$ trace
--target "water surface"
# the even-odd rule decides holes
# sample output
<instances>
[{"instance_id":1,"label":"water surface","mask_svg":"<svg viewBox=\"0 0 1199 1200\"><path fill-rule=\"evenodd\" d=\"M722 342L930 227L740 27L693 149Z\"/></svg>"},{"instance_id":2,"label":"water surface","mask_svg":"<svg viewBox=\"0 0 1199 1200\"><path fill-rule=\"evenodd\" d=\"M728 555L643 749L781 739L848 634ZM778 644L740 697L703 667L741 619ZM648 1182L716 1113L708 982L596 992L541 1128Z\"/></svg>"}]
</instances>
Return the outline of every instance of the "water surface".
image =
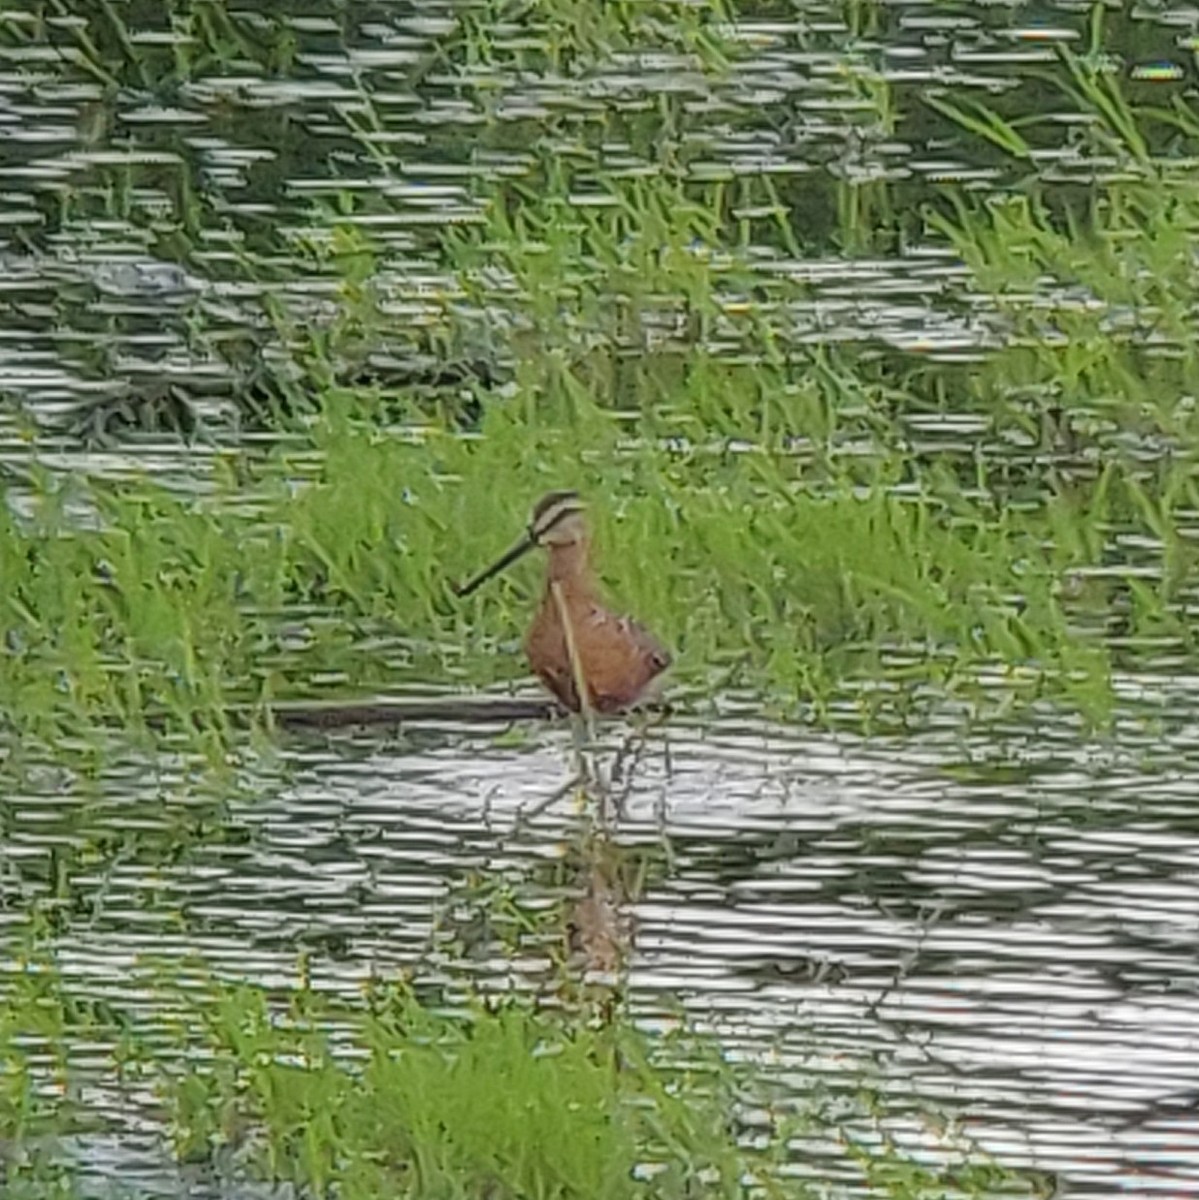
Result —
<instances>
[{"instance_id":1,"label":"water surface","mask_svg":"<svg viewBox=\"0 0 1199 1200\"><path fill-rule=\"evenodd\" d=\"M280 4L232 15L221 55L144 5L131 29L80 21L10 14L0 29L0 121L9 151L0 167L0 462L9 507L27 514L35 467L69 483L155 480L186 496L206 493L222 450L254 453L279 443L252 402L259 389L303 393L312 331L335 328L361 237L373 320L360 339L339 342L338 378L459 399L511 383L522 342L543 337L501 256L465 276L445 261L445 230L480 222L496 185L531 177L546 148L582 164L568 200L572 217L614 204L610 181L670 176L728 187L718 246L696 241L692 253L718 262L720 316L696 333L683 292L654 295L629 322L615 303L574 336L623 360L704 350L728 363L755 355L747 313L806 371L819 346L856 347L867 362L972 366L1007 343L997 305L914 216L946 180L995 197L1039 185L1050 198L1104 185L1128 165L1099 153L1061 87L1060 45L1089 55L1091 8L1047 4L1033 17L986 5L805 6L795 17L744 16L715 57L683 19L594 57L569 52L551 19L487 24L475 5L313 4L299 17ZM1197 687L1173 645L1131 644L1115 628L1079 628L1124 652L1115 732L1099 741L1049 704L1021 719L970 725L953 709L899 737L766 723L758 699L716 697L719 717L676 716L625 765L628 786L610 836L655 863L633 908L629 1003L651 1028L686 1015L774 1075L796 1106L874 1086L890 1133L923 1157L963 1143L1056 1176L1061 1195L1199 1195L1199 964ZM214 802L198 765L168 746L136 755L119 739L93 782L50 757L27 770L2 802L1 921L14 945L32 904L51 918L44 939L73 995L119 1010L151 1051L204 974L292 987L304 953L316 987L354 998L366 979L422 967L446 987L537 990L550 977L549 949L532 939L515 959L486 926L454 924L480 879L537 909L577 886L563 866L584 822L569 797L536 811L574 772L570 733L534 725L518 746L485 730L430 724L403 730L284 737L276 758L246 750L237 786ZM252 1196L251 1188L168 1162L159 1099L115 1080L104 1048L78 1040L71 1056L90 1081L81 1104L103 1126L62 1146L102 1196ZM1098 400L1075 415L1082 440L1035 435L972 409L895 413L912 454L1000 478L1007 468L1088 470L1114 449L1152 467L1166 447L1106 423ZM1104 44L1128 82L1162 106L1189 95L1195 14L1105 11ZM925 100L1023 106L1036 155L1020 161L987 151ZM1096 580L1156 571L1161 548L1114 528ZM796 1176L858 1184L832 1144L794 1145ZM872 204L914 214L902 246L871 239ZM839 454L873 454L872 425L847 412ZM626 734L613 726L596 755L608 769ZM67 508L81 524L94 516L82 487ZM958 1118L952 1137L939 1130L935 1113ZM1114 317L1113 338L1140 336Z\"/></svg>"}]
</instances>

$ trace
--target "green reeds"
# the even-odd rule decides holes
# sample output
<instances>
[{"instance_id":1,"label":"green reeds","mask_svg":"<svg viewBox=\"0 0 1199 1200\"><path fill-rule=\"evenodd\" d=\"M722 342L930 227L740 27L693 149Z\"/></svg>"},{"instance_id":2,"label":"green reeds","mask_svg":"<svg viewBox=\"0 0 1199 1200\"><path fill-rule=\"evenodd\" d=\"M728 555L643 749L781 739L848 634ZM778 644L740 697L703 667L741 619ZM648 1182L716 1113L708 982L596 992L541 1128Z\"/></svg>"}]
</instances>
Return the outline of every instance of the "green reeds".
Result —
<instances>
[{"instance_id":1,"label":"green reeds","mask_svg":"<svg viewBox=\"0 0 1199 1200\"><path fill-rule=\"evenodd\" d=\"M199 500L178 498L152 480L74 486L74 498L97 513L93 524L74 521L52 475L34 472L34 519L0 521L0 558L5 586L0 712L23 732L154 721L223 741L231 708L337 688L346 693L423 679L472 687L523 673L510 647L528 616L535 566L462 605L448 587L509 540L532 499L551 486L584 490L597 520L601 570L619 602L656 628L676 653L675 684L696 699L716 687L748 686L781 712L825 713L840 687L871 696L861 717L911 716L915 695L984 698L980 678L1002 664L1014 696L1053 694L1101 723L1110 704L1109 672L1146 635L1191 647L1185 598L1195 582L1190 513L1199 372L1191 333L1198 281L1189 249L1199 222L1199 186L1152 151L1168 130L1176 156L1199 144L1199 122L1179 105L1134 106L1096 57L1063 54L1051 86L1090 116L1084 150L1116 155L1125 169L1063 199L1036 179L1018 193L986 197L951 183L930 185L921 238L954 249L968 275L960 290L996 343L972 369L857 344L797 345L785 331L790 310L812 299L811 284L759 270L764 249L801 257L816 239L794 180L714 177L688 168L677 108L613 110L611 125L577 127L577 153L563 153L563 134L529 142L523 174L475 183L476 220L436 234L437 262L447 281L431 336L445 346L482 327L512 363L510 384L464 383L452 404L432 409L413 389L390 394L344 381L387 330L386 307L370 285L389 252L357 223L363 201L348 193L311 215L328 232L291 243L311 269L342 281L333 323L317 329L270 295L269 320L296 375L279 388L311 405L276 448L196 462L212 486ZM929 98L972 141L1029 169L1049 134L1032 120L973 98ZM652 29L643 6L617 5L584 20L576 5L543 3L526 14L562 38L632 47ZM660 5L682 23L666 39L722 86L739 43L720 39L720 10ZM832 231L822 249L900 244L915 226L882 180L877 201L841 214L862 236ZM883 77L859 74L854 111L901 137L906 113ZM477 12L445 45L504 70L528 50L489 38ZM973 419L973 443L942 450L911 438L912 416L936 413ZM659 145L656 170L607 170L601 144ZM1123 595L1119 643L1105 638L1103 607ZM845 18L855 30L873 28L879 13L856 5ZM1123 579L1116 537L1139 548ZM247 253L232 268L252 275L259 259Z\"/></svg>"}]
</instances>

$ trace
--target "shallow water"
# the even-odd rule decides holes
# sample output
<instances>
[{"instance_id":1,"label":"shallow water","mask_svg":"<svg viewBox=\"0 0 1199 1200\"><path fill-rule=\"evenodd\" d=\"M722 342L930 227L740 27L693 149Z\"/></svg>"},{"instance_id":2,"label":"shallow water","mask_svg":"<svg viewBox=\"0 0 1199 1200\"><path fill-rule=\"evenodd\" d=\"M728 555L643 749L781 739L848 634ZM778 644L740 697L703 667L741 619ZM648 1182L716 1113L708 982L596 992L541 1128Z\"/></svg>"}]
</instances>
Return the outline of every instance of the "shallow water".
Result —
<instances>
[{"instance_id":1,"label":"shallow water","mask_svg":"<svg viewBox=\"0 0 1199 1200\"><path fill-rule=\"evenodd\" d=\"M1199 1095L1192 1070L1199 1037L1199 823L1193 815L1199 768L1188 731L1138 733L1145 710L1128 706L1116 737L1092 744L1047 721L966 734L949 722L922 736L865 739L764 723L745 710L708 725L677 718L649 733L638 751L626 726L606 727L592 752L601 771L623 750L626 794L610 819L612 840L664 861L631 906L630 1007L652 1029L685 1014L786 1086L796 1105L872 1086L898 1143L931 1155L972 1144L1006 1163L1054 1173L1062 1195L1199 1194ZM396 734L345 733L287 738L276 763L249 778L258 794L231 801L222 820L189 832L176 854L162 854L164 831L187 817L175 772L164 764L155 787L143 763L112 774L83 805L61 784L11 801L5 871L29 881L53 845L108 846L72 875L73 919L52 941L66 989L129 1013L149 1047L173 1008L162 965L172 964L178 997L205 968L226 979L294 986L301 949L314 987L354 998L366 980L425 963L426 979L493 989L538 989L551 974L547 948L531 940L510 955L487 927L444 923L468 902L470 878L504 882L516 903L534 909L576 886L555 870L584 820L570 796L535 811L574 771L569 731L542 727L520 748L505 747L486 731L425 726ZM181 1179L155 1143L156 1103L115 1085L93 1047L95 1086L88 1106L104 1117L110 1133L76 1148L85 1175L138 1196L176 1195ZM855 1182L836 1147L802 1142L792 1147L795 1174L815 1180ZM193 1195L213 1195L218 1182L192 1180ZM939 1115L958 1119L952 1133L940 1132Z\"/></svg>"},{"instance_id":2,"label":"shallow water","mask_svg":"<svg viewBox=\"0 0 1199 1200\"><path fill-rule=\"evenodd\" d=\"M970 361L1005 340L1004 329L953 257L913 225L902 251L882 253L865 240L875 205L917 208L945 180L1004 195L1035 176L1048 195L1118 177L1124 165L1085 142L1088 119L1075 111L1056 46L1089 54L1090 8L1048 4L1026 23L1001 6L808 5L791 21L742 15L734 27L712 22L641 24L631 42L602 53L569 52L551 8L488 26L486 11L453 3L316 5L303 17L272 3L229 14L215 53L199 29L170 22L167 10L138 9L136 27L120 27L122 9L105 10L82 39L76 22L14 16L0 28L0 122L11 148L0 174L1 387L45 435L116 436L171 420L181 396L200 431L226 433L264 365L287 377L290 358L311 330L333 324L343 301L329 255L355 252L333 238L333 226L370 237L368 293L377 312L343 373L416 380L450 367L501 381L510 375L513 337L526 325L502 260L474 271L470 296L440 256L445 228L479 220L489 184L526 175L547 140L575 162L570 203L580 212L615 203L606 182L681 170L688 181L727 183L726 246L691 247L720 261L734 243L743 247L705 345L717 357L742 354L747 310L783 350L830 342L921 359ZM1185 97L1194 14L1107 8L1101 28L1103 46L1118 48L1134 98L1164 107ZM1032 160L994 154L924 100L1000 104L1027 98ZM636 332L618 324L589 332L630 352L687 348L685 297L643 297ZM778 207L794 210L802 235L846 244L842 258L779 249ZM884 180L897 189L885 199L873 186ZM265 319L268 300L284 319Z\"/></svg>"},{"instance_id":3,"label":"shallow water","mask_svg":"<svg viewBox=\"0 0 1199 1200\"><path fill-rule=\"evenodd\" d=\"M1109 178L1121 165L1084 151L1080 115L1043 81L1060 42L1086 53L1090 7L1047 5L1025 23L997 5L802 6L801 20L743 22L727 69L714 71L670 31L597 62L556 62L545 27L474 29L469 6L346 4L296 17L258 4L246 45L176 77L164 65L188 40L164 22L130 31L143 56L113 90L87 68L73 24L11 17L0 30L0 123L10 151L0 170L0 463L8 505L24 513L33 463L60 478L153 479L186 495L204 492L221 446L257 446L238 407L261 360L286 368L296 347L263 314L269 298L303 331L335 321L338 277L319 257L335 225L368 233L378 248L368 287L381 317L347 371L404 379L444 367L430 346L445 345L464 370L507 379L521 322L504 271L485 269L469 302L437 253L444 226L477 219L484 184L524 173L546 128L565 150L606 132L577 207L604 204L603 179L658 172L662 146L686 157L689 178L730 183L729 220L749 247L704 348L726 358L744 352L737 311L750 307L784 349L850 343L879 356L969 364L1003 341L1003 326L944 247L913 239L902 251L810 258L777 249L765 180L782 187L818 233L837 225L829 180L858 180L865 212L872 181L890 180L914 212L932 183L949 178L997 195L1037 177L1049 193ZM1199 957L1198 687L1160 647L1114 639L1142 664L1115 681L1120 707L1113 736L1098 743L1049 706L1018 723L964 727L952 712L903 737L823 733L761 721L752 701L722 700L718 718L674 718L625 763L628 787L611 833L655 864L636 903L630 1003L650 1027L686 1013L779 1078L796 1103L874 1084L895 1137L933 1159L943 1143L973 1142L1006 1163L1057 1173L1061 1195L1199 1195ZM446 984L536 989L549 973L546 948L530 942L512 959L486 927L470 926L469 879L497 880L533 909L569 890L560 867L583 821L569 796L536 811L574 773L570 734L534 725L520 747L473 728L426 725L403 732L287 736L276 759L249 754L229 797L215 803L189 759L116 747L94 783L46 760L3 800L0 928L14 941L33 899L56 920L45 936L72 994L127 1013L143 1046L165 1046L173 1009L205 973L293 986L301 950L320 989L356 997L363 981L425 961ZM81 1103L104 1127L61 1146L97 1196L251 1197L251 1188L168 1162L156 1096L113 1079L105 1047L79 1041L71 1056L91 1082ZM898 413L914 453L997 466L1035 461L1085 469L1123 435L1099 423L1089 445L1046 451L1026 429L995 430L985 413ZM1032 164L980 153L918 97L994 99L1022 89L1050 131ZM1188 63L1195 14L1107 12L1109 39L1126 46L1126 65ZM633 349L678 349L683 297L661 296L641 314ZM857 1184L833 1146L796 1144L795 1175ZM1118 561L1090 573L1124 578L1159 554L1112 531ZM183 394L201 433L191 445L168 433L172 387ZM294 55L273 75L253 54L274 36L294 38ZM1144 92L1165 108L1189 83L1165 71ZM673 121L671 138L647 140L638 121L648 109ZM626 734L607 728L596 761L609 768ZM898 125L872 89L881 81L904 102ZM1121 453L1153 459L1162 447L1123 440ZM932 1115L957 1114L961 1131L945 1139ZM92 514L81 494L68 510L82 523Z\"/></svg>"}]
</instances>

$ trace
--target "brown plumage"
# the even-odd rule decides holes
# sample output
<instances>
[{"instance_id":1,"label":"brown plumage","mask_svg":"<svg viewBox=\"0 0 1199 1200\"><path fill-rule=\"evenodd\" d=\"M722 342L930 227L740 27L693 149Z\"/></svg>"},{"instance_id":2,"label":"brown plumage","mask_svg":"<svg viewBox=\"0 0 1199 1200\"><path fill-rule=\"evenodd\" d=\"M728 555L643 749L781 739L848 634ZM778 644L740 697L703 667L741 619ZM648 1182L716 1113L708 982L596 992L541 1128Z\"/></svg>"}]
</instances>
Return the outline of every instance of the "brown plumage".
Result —
<instances>
[{"instance_id":1,"label":"brown plumage","mask_svg":"<svg viewBox=\"0 0 1199 1200\"><path fill-rule=\"evenodd\" d=\"M670 654L644 627L627 617L616 616L602 605L590 564L590 537L581 503L575 492L551 492L535 505L526 536L498 561L457 591L462 595L467 594L537 544L549 551L546 580L542 598L524 643L530 666L549 690L571 711L581 711L576 676L584 682L589 708L604 714L621 712L636 704L671 663ZM576 661L572 662L571 639Z\"/></svg>"}]
</instances>

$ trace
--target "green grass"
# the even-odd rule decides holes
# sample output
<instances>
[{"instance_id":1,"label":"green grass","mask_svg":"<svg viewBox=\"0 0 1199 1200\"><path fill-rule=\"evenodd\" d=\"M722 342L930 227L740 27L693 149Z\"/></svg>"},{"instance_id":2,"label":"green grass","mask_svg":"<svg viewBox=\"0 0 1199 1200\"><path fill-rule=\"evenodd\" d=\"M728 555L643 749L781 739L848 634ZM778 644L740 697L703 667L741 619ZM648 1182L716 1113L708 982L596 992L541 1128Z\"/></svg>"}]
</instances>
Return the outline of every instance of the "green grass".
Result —
<instances>
[{"instance_id":1,"label":"green grass","mask_svg":"<svg viewBox=\"0 0 1199 1200\"><path fill-rule=\"evenodd\" d=\"M173 1116L176 1151L184 1159L237 1161L250 1175L291 1182L314 1197L371 1200L378 1198L538 1197L544 1200L764 1196L796 1196L796 1186L780 1177L793 1136L820 1134L842 1143L842 1166L870 1180L876 1195L910 1199L943 1195L1031 1194L1030 1183L947 1141L947 1167L931 1170L868 1131L875 1122L868 1107L843 1099L838 1105L843 1125L790 1099L776 1098L751 1066L729 1064L714 1044L685 1028L655 1040L625 1024L598 1026L562 1015L542 1014L515 1000L445 1013L419 1005L404 989L375 988L361 1008L337 1009L304 988L270 1000L255 988L213 985L189 1059L170 1069L165 1094Z\"/></svg>"},{"instance_id":2,"label":"green grass","mask_svg":"<svg viewBox=\"0 0 1199 1200\"><path fill-rule=\"evenodd\" d=\"M72 1155L85 1154L89 1138L114 1133L113 1096L123 1120L139 1113L165 1122L167 1151L184 1170L202 1169L224 1179L288 1182L314 1200L433 1200L485 1196L558 1200L682 1200L686 1197L792 1197L804 1193L782 1172L796 1166L814 1173L794 1146L814 1140L828 1169L869 1181L874 1194L901 1200L931 1200L950 1191L963 1197L1035 1194L1035 1180L1005 1171L949 1132L938 1137L944 1165L927 1167L887 1139L885 1112L871 1100L870 1080L846 1074L830 1096L826 1080L799 1097L742 1059L731 1060L680 1017L672 1031L650 1037L623 1020L603 1024L563 1009L540 1011L530 1000L419 1002L408 988L374 983L356 1004L329 1000L303 982L265 990L197 975L194 964L139 965L139 1011L82 1000L42 952L31 951L6 973L0 1043L5 1069L0 1095L0 1180L6 1197L68 1199L80 1194ZM151 997L165 1005L149 1046L139 1026Z\"/></svg>"},{"instance_id":3,"label":"green grass","mask_svg":"<svg viewBox=\"0 0 1199 1200\"><path fill-rule=\"evenodd\" d=\"M181 1153L209 1152L222 1142L231 1120L265 1129L260 1164L272 1178L289 1179L320 1197L335 1191L347 1200L382 1196L454 1197L478 1194L607 1198L634 1194L631 1171L670 1121L662 1195L681 1193L685 1178L714 1173L710 1195L736 1195L742 1164L710 1103L686 1111L652 1071L623 1057L633 1045L618 1046L609 1034L559 1027L516 1007L477 1013L464 1022L435 1016L400 996L368 1016L350 1019L362 1061L354 1066L340 1060L307 1015L272 1021L260 993L240 988L218 1001L208 1025L214 1034L215 1069L188 1073L175 1089L177 1127Z\"/></svg>"},{"instance_id":4,"label":"green grass","mask_svg":"<svg viewBox=\"0 0 1199 1200\"><path fill-rule=\"evenodd\" d=\"M509 543L542 490L571 485L592 504L602 573L616 598L676 650L675 689L693 707L721 688L748 687L778 713L845 721L844 695L855 695L861 723L916 721L939 697L967 698L979 712L1047 694L1101 725L1111 710L1110 676L1150 637L1191 653L1190 595L1194 592L1198 366L1192 333L1199 282L1188 250L1199 222L1199 189L1185 165L1199 144L1199 121L1180 103L1134 104L1100 64L1104 26L1097 16L1086 57L1063 56L1043 84L1089 117L1074 152L1119 165L1087 188L1055 189L1027 171L1061 130L998 102L930 94L922 107L971 150L1026 173L1017 189L984 197L952 183L929 185L919 207L879 180L814 197L810 180L697 176L688 169L685 113L667 101L655 111L613 109L607 127L581 126L571 155L550 135L529 141L525 174L475 188L473 220L436 232L436 260L455 282L425 316L432 345L448 352L497 340L512 363L508 385L472 389L477 407L343 385L390 329L372 282L387 253L357 219L381 203L356 193L319 201L312 219L328 236L283 234L287 255L340 286L337 317L316 331L271 293L263 307L299 375L278 389L306 409L274 451L228 451L205 498L183 500L151 481L90 486L35 474L36 519L0 518L0 571L5 582L0 711L15 730L57 739L109 724L138 730L150 717L222 754L232 707L333 691L344 696L413 681L472 688L524 674L514 645L539 586L531 562L461 604L448 587ZM809 298L804 285L760 272L762 252L798 257L907 243L951 247L999 345L969 369L857 344L798 350L784 336L787 306ZM567 57L662 37L722 84L745 48L720 39L720 10L612 5L600 19L565 1L534 6L548 71ZM499 71L533 63L487 33L501 7L475 13L446 51ZM855 119L901 137L912 116L881 80L854 68ZM978 417L975 448L917 448L908 421L938 414ZM604 172L597 137L678 151L656 173ZM113 10L100 33L105 71L130 50ZM205 33L213 45L258 46L231 19ZM369 127L358 131L384 171L403 168ZM485 127L496 151L530 132L520 123ZM875 28L882 10L855 4L845 14L851 28ZM97 508L98 530L67 520L68 500ZM256 244L228 269L254 276L267 248ZM482 331L497 303L507 313L506 335ZM676 332L653 343L642 332L651 316ZM182 81L203 60L203 37L193 59L175 64ZM832 226L811 219L814 204L840 214Z\"/></svg>"},{"instance_id":5,"label":"green grass","mask_svg":"<svg viewBox=\"0 0 1199 1200\"><path fill-rule=\"evenodd\" d=\"M1095 10L1082 57L1065 52L1033 82L1084 116L1070 153L1105 165L1087 186L1053 187L1034 172L1036 155L1064 145L1061 124L1018 110L1017 98L900 93L853 55L839 83L861 137L905 137L930 121L970 159L998 162L1014 186L992 195L930 181L916 204L904 183L833 176L728 176L695 168L707 151L684 105L610 106L601 120L487 121L479 133L490 152L522 151L523 172L473 186L465 222L422 232L422 247L452 283L427 299L421 327L434 353L502 352L511 382L431 405L423 394L345 386L395 330L372 281L390 263L362 217L386 214L385 198L352 191L315 200L308 232L256 230L221 267L235 278L275 281L281 260L339 285L336 317L318 329L268 288L263 311L294 372L273 389L305 415L266 410L290 435L273 452L231 450L218 464L213 494L184 501L151 481L91 486L35 475L36 519L0 518L0 571L5 582L0 712L17 731L58 739L109 724L138 730L149 717L222 753L232 707L335 690L342 695L420 681L470 688L523 674L511 650L538 588L529 563L463 605L448 588L511 540L543 489L575 485L592 501L602 572L617 599L676 650L675 688L694 707L719 688L749 687L773 710L822 721L854 694L862 723L919 721L924 705L951 695L988 707L1049 694L1101 725L1111 709L1110 675L1149 637L1190 653L1199 407L1193 316L1199 285L1188 248L1199 225L1199 188L1187 166L1199 145L1199 123L1179 96L1135 101L1103 66L1107 18ZM786 336L789 306L811 299L807 285L760 269L765 258L865 254L914 244L950 247L970 274L957 296L974 301L1000 344L970 368L857 344L798 349ZM600 16L570 0L545 0L524 13L539 36L524 44L492 36L506 4L473 11L440 48L444 57L493 72L567 72L605 52L656 44L687 56L721 96L750 48L721 31L744 6L609 5ZM187 85L232 53L275 73L295 62L295 31L197 9L187 46L139 50L113 8L94 30L71 30L68 38L94 76L138 86L151 76ZM916 448L909 420L971 413L982 422L974 448ZM131 222L138 179L132 173L63 199L65 230L87 221L102 194ZM386 116L366 91L350 132L383 174L406 170L381 133ZM163 250L215 218L185 179L177 225ZM843 13L847 29L884 37L885 10L854 2ZM604 145L624 143L659 169L606 171ZM100 529L80 528L65 517L71 498L96 506ZM998 666L1009 688L978 685ZM9 31L20 43L36 36L28 21ZM648 339L647 320L673 331Z\"/></svg>"},{"instance_id":6,"label":"green grass","mask_svg":"<svg viewBox=\"0 0 1199 1200\"><path fill-rule=\"evenodd\" d=\"M601 569L620 606L635 612L678 651L677 685L697 698L714 686L751 686L778 704L826 703L843 679L885 672L888 647L916 656L927 679L967 689L979 664L997 660L1061 685L1079 671L1099 704L1108 667L1105 649L1073 638L1059 596L1064 572L1103 538L1089 522L1105 520L1116 498L1146 525L1168 526L1172 511L1129 479L1105 483L1107 503L1088 511L1076 497L1056 497L1037 510L1023 513L967 498L946 475L929 470L921 486L897 488L904 464L882 457L864 484L862 463L807 471L791 456L705 445L666 449L648 429L633 441L613 415L577 396L569 425L494 407L473 438L432 427L413 439L376 428L367 415L330 414L312 427L316 467L281 450L224 477L202 501L177 499L151 483L93 491L102 529L71 529L51 494L29 529L6 517L0 527L9 653L0 660L0 680L13 724L30 731L109 721L138 727L150 712L221 735L229 706L311 693L318 675L334 675L342 695L415 678L470 687L525 673L524 663L502 648L524 628L537 587L537 565L525 565L463 603L450 588L520 533L530 501L549 487L576 486L592 501ZM368 632L386 635L387 660L358 645ZM1190 571L1184 549L1167 539L1179 581ZM1171 503L1190 502L1186 487Z\"/></svg>"},{"instance_id":7,"label":"green grass","mask_svg":"<svg viewBox=\"0 0 1199 1200\"><path fill-rule=\"evenodd\" d=\"M69 996L46 956L14 936L10 944L15 961L6 967L0 1018L0 1135L0 1190L13 1200L69 1200L78 1194L76 1174L61 1152L60 1138L98 1128L104 1123L87 1110L70 1051L71 1039L102 1040L114 1033L109 1014L96 1011L96 1006ZM119 1046L111 1055L114 1069L124 1056Z\"/></svg>"},{"instance_id":8,"label":"green grass","mask_svg":"<svg viewBox=\"0 0 1199 1200\"><path fill-rule=\"evenodd\" d=\"M850 39L823 111L853 125L855 144L939 142L1000 181L986 195L950 180L854 179L850 172L735 173L712 154L711 118L666 91L644 104L562 107L536 119L498 119L496 78L585 78L614 53L654 48L686 56L723 104L719 133L762 132L736 92L738 58L755 52L723 31L730 17L780 18L774 6L535 2L518 10L535 37L496 34L517 10L498 0L470 10L396 89L461 71L464 99L483 117L470 145L521 170L470 184L461 224L413 228L411 254L445 282L407 329L375 282L395 266L371 219L394 217L389 196L348 186L282 221L243 218L203 177L167 122L139 132L146 162L130 154L38 199L46 233L87 246L115 220L144 231L146 248L262 298L262 322L232 338L194 313L185 334L195 356L240 365L266 395L242 406L287 434L268 450L229 440L196 468L211 490L183 497L151 479L101 484L32 466L33 517L0 507L0 720L8 727L5 772L49 743L58 762L102 764L112 731L227 762L239 709L261 719L270 701L421 685L470 689L526 675L515 645L540 587L533 559L463 603L450 587L510 543L543 490L576 486L591 503L600 570L617 606L637 614L676 652L671 687L693 709L736 687L789 720L915 726L946 699L979 717L1045 698L1101 727L1113 710L1113 674L1154 667L1152 645L1194 659L1199 367L1196 350L1199 123L1184 92L1137 93L1104 67L1113 15L1093 6L1082 56L1066 52L1007 94L900 90L872 68L872 42L889 38L886 6L850 0L840 13ZM784 1194L775 1174L797 1129L831 1137L877 1195L988 1195L1024 1184L965 1153L937 1173L889 1145L867 1097L843 1120L807 1111L687 1032L667 1044L640 1035L619 1009L610 1028L515 1005L448 1015L399 992L373 992L361 1006L334 1005L302 986L271 993L213 983L180 1018L178 1059L142 1043L132 1023L74 1000L36 954L15 971L0 1008L4 1195L72 1195L54 1138L90 1129L71 1039L108 1039L113 1069L159 1082L181 1159L216 1163L226 1151L250 1175L289 1179L314 1196L527 1197L724 1196ZM62 4L38 4L0 31L17 49L59 45L66 87L171 98L227 70L285 79L314 49L289 19L198 4L169 12L179 37L134 39L114 4L95 23L62 20ZM935 303L984 324L995 346L966 365L860 341L798 346L788 330L814 289L772 262L885 255L928 246L952 251L966 276ZM452 359L495 356L505 382L442 393L361 385L372 352L413 350ZM339 111L346 137L380 175L407 181L413 167L367 84ZM259 191L313 165L305 125L282 106L255 110L253 142L278 154L249 181ZM80 362L103 378L126 329L119 314L63 296L57 322L92 336ZM336 284L336 315L317 328L278 285L296 274ZM85 843L48 859L55 920L69 925L70 876L93 850ZM913 434L915 418L973 417L972 433L940 445ZM87 148L120 147L112 112L99 102L84 117ZM213 136L243 146L246 113L233 101L210 112ZM424 127L429 162L461 161L460 129ZM756 1104L768 1116L751 1153L734 1116ZM1077 170L1067 183L1050 183L1041 166L1057 150ZM821 34L797 23L795 46L819 55Z\"/></svg>"}]
</instances>

